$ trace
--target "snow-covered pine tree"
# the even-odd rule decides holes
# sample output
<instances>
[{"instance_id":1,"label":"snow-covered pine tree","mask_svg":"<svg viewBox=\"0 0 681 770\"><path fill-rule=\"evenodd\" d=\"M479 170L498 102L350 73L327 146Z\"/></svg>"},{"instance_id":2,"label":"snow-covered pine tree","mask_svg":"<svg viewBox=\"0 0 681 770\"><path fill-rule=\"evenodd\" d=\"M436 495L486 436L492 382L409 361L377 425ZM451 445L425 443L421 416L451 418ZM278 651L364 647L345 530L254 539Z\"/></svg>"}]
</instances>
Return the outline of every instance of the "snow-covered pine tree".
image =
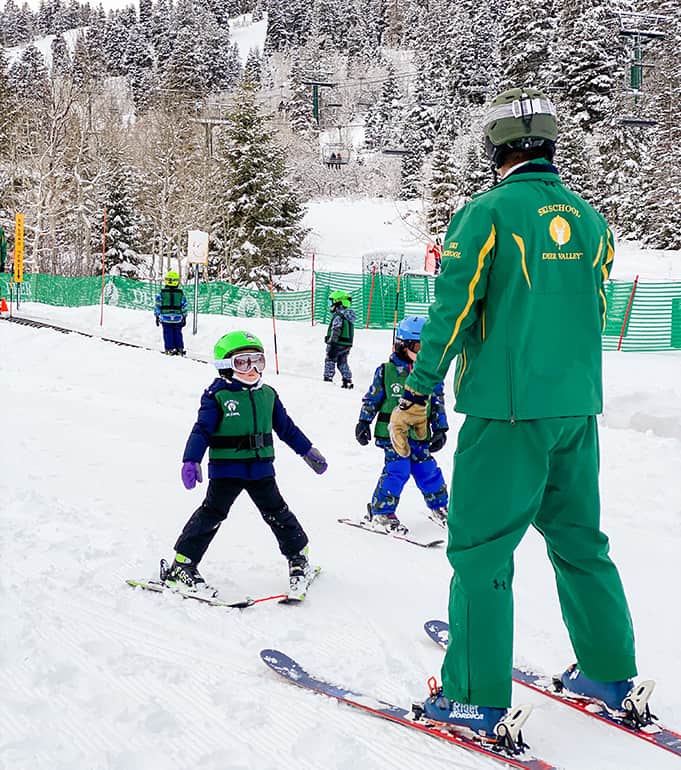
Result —
<instances>
[{"instance_id":1,"label":"snow-covered pine tree","mask_svg":"<svg viewBox=\"0 0 681 770\"><path fill-rule=\"evenodd\" d=\"M268 5L268 14L265 45L265 50L269 53L286 50L290 44L291 40L290 32L287 25L286 4L286 0L269 0Z\"/></svg>"},{"instance_id":2,"label":"snow-covered pine tree","mask_svg":"<svg viewBox=\"0 0 681 770\"><path fill-rule=\"evenodd\" d=\"M122 60L137 112L141 114L149 105L152 94L153 77L152 72L153 58L149 43L142 26L138 25L130 31L127 44Z\"/></svg>"},{"instance_id":3,"label":"snow-covered pine tree","mask_svg":"<svg viewBox=\"0 0 681 770\"><path fill-rule=\"evenodd\" d=\"M255 88L261 87L262 69L262 59L258 48L250 48L244 67L243 80Z\"/></svg>"},{"instance_id":4,"label":"snow-covered pine tree","mask_svg":"<svg viewBox=\"0 0 681 770\"><path fill-rule=\"evenodd\" d=\"M152 7L151 18L151 40L156 56L158 66L160 70L164 70L171 56L173 48L175 36L175 32L171 27L171 8L169 0L156 0Z\"/></svg>"},{"instance_id":5,"label":"snow-covered pine tree","mask_svg":"<svg viewBox=\"0 0 681 770\"><path fill-rule=\"evenodd\" d=\"M106 180L104 204L106 208L106 236L105 269L108 274L140 279L144 274L144 259L139 252L141 235L140 218L136 205L138 182L134 168L119 158L114 158Z\"/></svg>"},{"instance_id":6,"label":"snow-covered pine tree","mask_svg":"<svg viewBox=\"0 0 681 770\"><path fill-rule=\"evenodd\" d=\"M41 105L46 105L49 99L49 87L47 71L42 55L35 45L31 44L25 47L18 59L14 61L9 70L9 77L11 86L18 99L28 104Z\"/></svg>"},{"instance_id":7,"label":"snow-covered pine tree","mask_svg":"<svg viewBox=\"0 0 681 770\"><path fill-rule=\"evenodd\" d=\"M139 0L139 24L140 32L149 43L152 39L152 0Z\"/></svg>"},{"instance_id":8,"label":"snow-covered pine tree","mask_svg":"<svg viewBox=\"0 0 681 770\"><path fill-rule=\"evenodd\" d=\"M300 134L309 132L316 129L313 112L312 101L312 87L303 81L309 80L310 72L314 70L305 50L303 50L300 56L293 58L290 71L290 94L287 104L287 116L292 130Z\"/></svg>"},{"instance_id":9,"label":"snow-covered pine tree","mask_svg":"<svg viewBox=\"0 0 681 770\"><path fill-rule=\"evenodd\" d=\"M229 122L221 136L222 157L228 166L228 187L222 196L223 220L229 223L229 232L224 239L231 244L231 282L249 285L267 286L271 277L283 276L294 268L293 260L302 256L302 243L307 231L301 225L303 212L295 194L287 183L284 151L276 142L257 106L254 90L245 85L238 91L229 116Z\"/></svg>"},{"instance_id":10,"label":"snow-covered pine tree","mask_svg":"<svg viewBox=\"0 0 681 770\"><path fill-rule=\"evenodd\" d=\"M348 28L348 16L345 4L337 0L314 0L312 8L312 38L322 50L329 49L341 49L345 47Z\"/></svg>"},{"instance_id":11,"label":"snow-covered pine tree","mask_svg":"<svg viewBox=\"0 0 681 770\"><path fill-rule=\"evenodd\" d=\"M398 145L401 132L400 116L402 95L397 84L395 68L389 63L382 86L381 95L377 102L369 108L365 122L365 140L368 147L376 149L382 148L388 145Z\"/></svg>"},{"instance_id":12,"label":"snow-covered pine tree","mask_svg":"<svg viewBox=\"0 0 681 770\"><path fill-rule=\"evenodd\" d=\"M404 201L420 197L423 185L422 174L424 155L424 149L421 141L416 123L408 120L405 124L402 134L402 145L406 154L402 156L399 198Z\"/></svg>"},{"instance_id":13,"label":"snow-covered pine tree","mask_svg":"<svg viewBox=\"0 0 681 770\"><path fill-rule=\"evenodd\" d=\"M52 77L58 76L62 76L70 72L71 68L71 58L63 34L60 33L55 35L51 43L51 50L52 62L51 73Z\"/></svg>"},{"instance_id":14,"label":"snow-covered pine tree","mask_svg":"<svg viewBox=\"0 0 681 770\"><path fill-rule=\"evenodd\" d=\"M450 113L443 121L435 141L435 145L431 163L432 171L430 185L430 202L427 214L428 232L435 236L444 234L453 214L459 207L459 203L462 193L457 184L457 163L454 151L454 145L458 132L456 120Z\"/></svg>"},{"instance_id":15,"label":"snow-covered pine tree","mask_svg":"<svg viewBox=\"0 0 681 770\"><path fill-rule=\"evenodd\" d=\"M7 158L10 156L12 147L12 128L16 111L16 103L15 94L11 84L8 72L8 63L4 48L0 48L0 102L3 106L3 119L0 123L0 158Z\"/></svg>"},{"instance_id":16,"label":"snow-covered pine tree","mask_svg":"<svg viewBox=\"0 0 681 770\"><path fill-rule=\"evenodd\" d=\"M646 139L649 143L649 149L644 158L643 195L638 205L645 210L646 219L642 241L647 247L662 249L681 249L681 234L678 224L678 215L681 210L681 165L677 160L681 143L681 122L678 118L678 106L681 102L681 72L679 66L679 52L681 48L681 17L676 3L669 0L647 0L638 10L664 15L666 19L664 25L665 37L647 45L645 55L646 61L655 66L644 75L644 94L651 107L651 114L659 123L647 131Z\"/></svg>"},{"instance_id":17,"label":"snow-covered pine tree","mask_svg":"<svg viewBox=\"0 0 681 770\"><path fill-rule=\"evenodd\" d=\"M502 65L502 72L499 85L502 90L515 87L530 86L544 89L562 85L560 62L557 62L554 53L559 47L559 41L567 32L559 28L556 22L562 4L554 0L519 0L512 4L503 4L499 20L499 54ZM580 50L581 42L574 38L565 40L565 45L576 53Z\"/></svg>"},{"instance_id":18,"label":"snow-covered pine tree","mask_svg":"<svg viewBox=\"0 0 681 770\"><path fill-rule=\"evenodd\" d=\"M2 46L15 46L19 41L17 31L17 19L19 10L14 0L6 0L4 6L0 11L0 27L2 30Z\"/></svg>"},{"instance_id":19,"label":"snow-covered pine tree","mask_svg":"<svg viewBox=\"0 0 681 770\"><path fill-rule=\"evenodd\" d=\"M103 43L103 52L107 70L112 75L117 76L126 75L124 57L131 31L137 24L137 20L133 10L133 19L131 24L130 14L123 11L111 11L108 16L106 22Z\"/></svg>"},{"instance_id":20,"label":"snow-covered pine tree","mask_svg":"<svg viewBox=\"0 0 681 770\"><path fill-rule=\"evenodd\" d=\"M618 97L622 89L626 57L617 21L600 0L563 0L559 14L561 38L555 50L562 64L563 87L559 120L563 130L559 138L561 149L561 168L572 187L600 209L609 194L606 178L611 174L607 167L622 148L615 130L620 116L617 110ZM580 41L578 46L573 45L576 40Z\"/></svg>"},{"instance_id":21,"label":"snow-covered pine tree","mask_svg":"<svg viewBox=\"0 0 681 770\"><path fill-rule=\"evenodd\" d=\"M199 16L197 20L202 31L197 44L199 48L202 67L205 73L206 85L208 93L233 88L237 81L233 57L234 51L230 41L229 26L220 26L210 12Z\"/></svg>"}]
</instances>

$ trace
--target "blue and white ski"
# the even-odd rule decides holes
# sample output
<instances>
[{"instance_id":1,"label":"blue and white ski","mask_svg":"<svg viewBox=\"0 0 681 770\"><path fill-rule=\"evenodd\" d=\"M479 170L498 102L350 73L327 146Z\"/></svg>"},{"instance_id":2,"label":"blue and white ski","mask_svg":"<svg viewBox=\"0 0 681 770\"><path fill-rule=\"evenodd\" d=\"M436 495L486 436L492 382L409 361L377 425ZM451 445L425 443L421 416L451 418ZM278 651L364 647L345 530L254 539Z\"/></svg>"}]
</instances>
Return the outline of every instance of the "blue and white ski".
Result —
<instances>
[{"instance_id":1,"label":"blue and white ski","mask_svg":"<svg viewBox=\"0 0 681 770\"><path fill-rule=\"evenodd\" d=\"M600 704L588 698L570 696L556 689L553 677L525 668L513 667L513 677L514 681L575 709L586 715L612 726L681 757L681 734L662 726L653 715L648 714L649 723L639 725L610 713ZM449 633L448 623L438 620L430 620L423 625L427 635L441 647L447 649Z\"/></svg>"},{"instance_id":2,"label":"blue and white ski","mask_svg":"<svg viewBox=\"0 0 681 770\"><path fill-rule=\"evenodd\" d=\"M295 661L282 652L270 648L260 651L260 656L267 666L290 682L313 692L321 694L373 715L446 741L463 749L488 757L505 766L525 770L558 770L555 766L537 758L518 755L511 756L494 749L492 744L485 744L454 731L441 723L416 718L412 710L405 709L312 676Z\"/></svg>"}]
</instances>

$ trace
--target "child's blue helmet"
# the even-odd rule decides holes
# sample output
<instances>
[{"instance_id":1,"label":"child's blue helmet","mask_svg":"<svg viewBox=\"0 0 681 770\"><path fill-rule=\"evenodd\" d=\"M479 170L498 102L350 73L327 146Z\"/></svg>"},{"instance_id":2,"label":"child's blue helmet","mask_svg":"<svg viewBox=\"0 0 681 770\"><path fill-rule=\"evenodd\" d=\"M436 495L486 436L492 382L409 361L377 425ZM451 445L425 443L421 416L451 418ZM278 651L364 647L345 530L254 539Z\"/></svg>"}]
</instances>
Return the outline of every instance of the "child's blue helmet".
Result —
<instances>
[{"instance_id":1,"label":"child's blue helmet","mask_svg":"<svg viewBox=\"0 0 681 770\"><path fill-rule=\"evenodd\" d=\"M395 337L397 340L408 341L419 341L421 336L422 329L426 322L427 318L419 316L410 316L402 319L397 327Z\"/></svg>"}]
</instances>

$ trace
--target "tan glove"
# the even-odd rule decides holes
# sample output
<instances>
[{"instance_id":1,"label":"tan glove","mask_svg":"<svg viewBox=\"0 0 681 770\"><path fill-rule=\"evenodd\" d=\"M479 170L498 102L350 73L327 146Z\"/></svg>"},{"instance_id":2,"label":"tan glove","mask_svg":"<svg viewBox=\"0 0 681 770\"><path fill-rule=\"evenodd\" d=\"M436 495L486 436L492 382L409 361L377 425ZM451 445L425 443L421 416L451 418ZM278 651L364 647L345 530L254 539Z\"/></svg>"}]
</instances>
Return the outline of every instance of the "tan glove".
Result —
<instances>
[{"instance_id":1,"label":"tan glove","mask_svg":"<svg viewBox=\"0 0 681 770\"><path fill-rule=\"evenodd\" d=\"M414 427L415 437L423 442L427 437L428 426L427 409L428 397L405 387L403 395L397 407L392 411L389 424L389 430L392 447L401 457L409 457L411 450L408 440L410 428Z\"/></svg>"}]
</instances>

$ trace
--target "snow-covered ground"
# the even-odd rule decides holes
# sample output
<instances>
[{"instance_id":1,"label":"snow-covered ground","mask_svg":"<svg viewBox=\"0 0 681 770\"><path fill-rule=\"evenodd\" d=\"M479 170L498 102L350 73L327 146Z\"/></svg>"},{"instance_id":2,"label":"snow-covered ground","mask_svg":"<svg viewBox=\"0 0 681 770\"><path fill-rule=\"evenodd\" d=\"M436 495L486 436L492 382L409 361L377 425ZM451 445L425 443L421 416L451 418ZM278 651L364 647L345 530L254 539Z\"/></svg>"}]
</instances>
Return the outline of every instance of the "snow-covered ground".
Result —
<instances>
[{"instance_id":1,"label":"snow-covered ground","mask_svg":"<svg viewBox=\"0 0 681 770\"><path fill-rule=\"evenodd\" d=\"M268 646L283 649L313 671L390 701L407 704L426 693L426 677L438 673L442 654L421 631L425 619L445 618L450 570L443 550L426 551L336 524L338 516L361 516L381 468L381 451L356 444L353 431L363 390L390 347L390 332L358 330L351 360L357 389L349 392L321 381L324 329L301 323L278 322L280 376L275 375L270 321L201 315L198 335L186 334L189 352L209 358L214 341L229 329L246 327L263 336L268 354L267 380L277 388L288 411L329 460L329 472L319 478L285 446L277 443L277 475L282 492L310 535L312 558L324 568L303 607L263 604L240 612L207 607L174 597L131 590L123 579L154 575L160 556L170 557L177 534L204 494L205 484L188 493L179 480L181 455L202 391L214 375L208 364L160 356L160 335L149 314L106 307L101 331L98 307L67 309L25 304L21 312L154 348L140 351L81 336L0 323L0 401L2 405L0 625L0 770L151 770L171 766L213 770L318 770L491 768L490 762L337 705L281 682L259 661L258 651ZM681 726L681 679L678 554L681 550L681 358L678 354L605 354L606 407L601 422L603 521L629 597L636 628L640 673L658 680L653 709L667 724ZM514 700L536 705L525 735L538 754L569 770L672 770L680 760L517 687ZM204 559L202 572L229 597L278 594L286 585L286 565L271 534L247 497L240 497ZM574 659L562 624L551 571L540 536L530 531L516 557L516 659L554 673ZM354 256L350 243L369 245L395 204L369 201L353 216L354 232L326 231L323 223L343 221L343 205L318 204L319 253ZM419 493L409 484L399 510L413 534L436 538L442 531L426 519ZM449 400L450 442L438 456L449 479L459 417ZM666 258L633 251L620 262L656 264ZM395 249L401 244L387 231L381 245Z\"/></svg>"}]
</instances>

